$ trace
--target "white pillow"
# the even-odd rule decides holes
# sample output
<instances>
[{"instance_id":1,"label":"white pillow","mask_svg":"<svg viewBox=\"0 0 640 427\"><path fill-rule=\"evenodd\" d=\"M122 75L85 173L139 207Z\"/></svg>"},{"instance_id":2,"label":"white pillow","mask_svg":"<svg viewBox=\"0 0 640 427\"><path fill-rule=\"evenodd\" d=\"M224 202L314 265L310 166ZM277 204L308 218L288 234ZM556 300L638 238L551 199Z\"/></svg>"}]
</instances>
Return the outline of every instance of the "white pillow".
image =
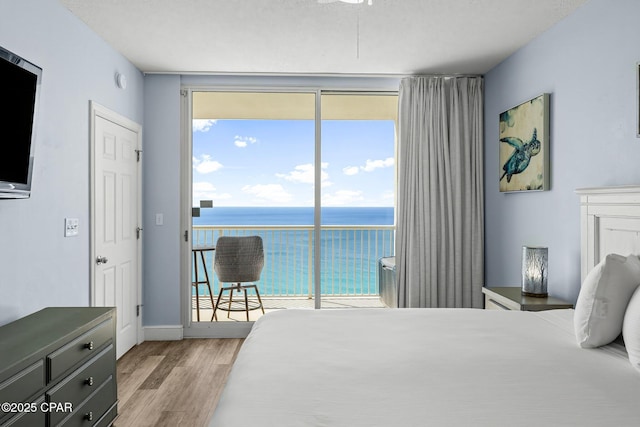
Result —
<instances>
[{"instance_id":1,"label":"white pillow","mask_svg":"<svg viewBox=\"0 0 640 427\"><path fill-rule=\"evenodd\" d=\"M616 254L609 254L596 266L588 274L581 288L575 308L574 319L574 327L577 340L579 345L584 348L592 348L608 344L617 338L621 333L626 308L632 295L640 283L640 259L633 254L626 257Z\"/></svg>"},{"instance_id":2,"label":"white pillow","mask_svg":"<svg viewBox=\"0 0 640 427\"><path fill-rule=\"evenodd\" d=\"M640 286L634 293L629 303L624 317L623 328L623 336L629 359L634 368L640 371Z\"/></svg>"}]
</instances>

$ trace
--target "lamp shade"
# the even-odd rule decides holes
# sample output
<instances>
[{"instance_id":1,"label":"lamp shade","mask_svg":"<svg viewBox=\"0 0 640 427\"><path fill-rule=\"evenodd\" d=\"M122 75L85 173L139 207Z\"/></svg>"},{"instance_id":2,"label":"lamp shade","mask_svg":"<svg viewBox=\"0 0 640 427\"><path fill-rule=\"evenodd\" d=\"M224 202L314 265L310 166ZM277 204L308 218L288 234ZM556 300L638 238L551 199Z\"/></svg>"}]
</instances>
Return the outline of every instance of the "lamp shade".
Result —
<instances>
[{"instance_id":1,"label":"lamp shade","mask_svg":"<svg viewBox=\"0 0 640 427\"><path fill-rule=\"evenodd\" d=\"M548 295L547 291L548 269L548 248L544 247L535 247L523 246L522 257L522 295L538 297L545 297Z\"/></svg>"}]
</instances>

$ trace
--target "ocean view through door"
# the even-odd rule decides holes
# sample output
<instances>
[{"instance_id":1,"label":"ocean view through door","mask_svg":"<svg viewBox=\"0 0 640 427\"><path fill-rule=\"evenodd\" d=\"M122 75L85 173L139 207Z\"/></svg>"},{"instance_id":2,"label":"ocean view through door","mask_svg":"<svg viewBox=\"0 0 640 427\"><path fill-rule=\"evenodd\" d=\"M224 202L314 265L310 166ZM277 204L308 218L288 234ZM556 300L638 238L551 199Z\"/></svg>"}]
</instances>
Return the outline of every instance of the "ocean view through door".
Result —
<instances>
[{"instance_id":1,"label":"ocean view through door","mask_svg":"<svg viewBox=\"0 0 640 427\"><path fill-rule=\"evenodd\" d=\"M323 301L331 301L333 296L347 296L351 298L336 306L380 306L378 282L378 260L394 254L395 218L395 129L397 113L397 94L326 92L321 94L321 142L322 162L328 174L321 191L321 204L326 215L322 215L321 252L321 295L326 296ZM333 210L341 214L337 217L328 213Z\"/></svg>"},{"instance_id":2,"label":"ocean view through door","mask_svg":"<svg viewBox=\"0 0 640 427\"><path fill-rule=\"evenodd\" d=\"M386 95L361 99L322 95L322 109L327 109L327 117L316 123L317 92L268 92L194 91L192 95L192 212L191 234L192 250L190 311L192 322L212 322L255 320L266 310L300 307L341 307L353 304L380 307L377 284L377 262L380 257L392 255L394 230L394 186L395 116L388 120L375 119L380 115L362 112L378 109L386 98L386 109L397 110L397 97ZM221 236L243 236L260 235L264 244L264 266L257 287L261 298L248 291L249 313L244 310L244 294L229 302L230 292L220 292L229 285L220 283L214 269L216 240ZM319 235L320 293L316 292L316 241ZM321 228L315 231L316 213L321 217ZM356 115L343 115L354 108L360 112ZM212 307L217 307L214 320ZM317 157L321 145L322 158ZM359 105L344 103L358 101Z\"/></svg>"}]
</instances>

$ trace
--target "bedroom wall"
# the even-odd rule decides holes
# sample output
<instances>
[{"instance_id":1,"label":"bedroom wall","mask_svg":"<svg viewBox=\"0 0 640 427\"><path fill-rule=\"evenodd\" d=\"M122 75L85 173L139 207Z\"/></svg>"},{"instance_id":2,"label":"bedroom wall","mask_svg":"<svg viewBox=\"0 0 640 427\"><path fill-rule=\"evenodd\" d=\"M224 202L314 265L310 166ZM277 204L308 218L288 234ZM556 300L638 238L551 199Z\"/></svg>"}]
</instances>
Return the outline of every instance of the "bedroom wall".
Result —
<instances>
[{"instance_id":1,"label":"bedroom wall","mask_svg":"<svg viewBox=\"0 0 640 427\"><path fill-rule=\"evenodd\" d=\"M32 198L24 200L0 200L0 324L4 324L47 306L88 306L89 300L89 101L93 100L141 124L143 119L143 76L137 69L55 0L0 1L0 45L43 68L43 75L36 136ZM64 217L79 217L80 231L77 237L63 238ZM129 78L126 90L117 89L114 82L115 71L123 73Z\"/></svg>"},{"instance_id":2,"label":"bedroom wall","mask_svg":"<svg viewBox=\"0 0 640 427\"><path fill-rule=\"evenodd\" d=\"M549 293L575 302L580 286L580 252L579 199L575 192L576 188L633 184L640 184L640 138L636 138L637 110L636 64L640 61L640 26L636 20L640 15L640 3L636 0L592 0L486 74L485 85L485 155L486 286L519 286L521 248L524 244L549 246ZM498 113L545 92L550 93L550 141L551 191L524 193L500 193L498 187L500 166L498 160Z\"/></svg>"},{"instance_id":3,"label":"bedroom wall","mask_svg":"<svg viewBox=\"0 0 640 427\"><path fill-rule=\"evenodd\" d=\"M143 256L144 273L143 296L144 302L143 325L180 327L182 323L180 313L180 259L181 241L180 204L181 199L180 176L180 110L181 106L180 91L180 75L147 75L145 79L145 121L148 125L144 137L145 143L143 176L145 216L145 232ZM155 225L155 217L158 213L163 215L164 220L161 226Z\"/></svg>"},{"instance_id":4,"label":"bedroom wall","mask_svg":"<svg viewBox=\"0 0 640 427\"><path fill-rule=\"evenodd\" d=\"M0 200L0 325L49 305L89 305L89 187L88 106L91 99L145 126L143 131L145 155L144 183L145 193L144 325L179 325L179 206L179 76L143 76L138 70L55 0L26 0L0 3L0 45L44 68L37 133L33 196L28 200ZM550 251L550 293L575 301L579 287L579 205L574 190L580 187L640 183L640 170L634 160L640 158L640 139L636 138L636 94L635 65L640 59L640 28L635 21L640 14L640 3L635 0L616 0L614 8L607 0L592 0L488 73L485 80L486 284L490 286L519 285L520 249L523 244L547 245ZM551 191L527 194L501 194L498 190L497 125L498 113L543 92L551 92ZM80 236L63 238L64 217L80 218ZM116 89L113 78L116 71L127 74L127 90ZM185 77L192 84L212 83L212 78ZM165 214L165 226L153 226L155 213ZM240 84L237 79L226 84Z\"/></svg>"}]
</instances>

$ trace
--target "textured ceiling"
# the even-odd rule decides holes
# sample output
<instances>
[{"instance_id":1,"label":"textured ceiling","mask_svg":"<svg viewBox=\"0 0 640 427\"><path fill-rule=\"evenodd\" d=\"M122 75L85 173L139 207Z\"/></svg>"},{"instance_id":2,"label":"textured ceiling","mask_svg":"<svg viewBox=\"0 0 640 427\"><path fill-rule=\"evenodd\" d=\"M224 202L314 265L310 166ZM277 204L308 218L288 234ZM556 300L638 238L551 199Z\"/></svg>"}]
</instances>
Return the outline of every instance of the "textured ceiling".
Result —
<instances>
[{"instance_id":1,"label":"textured ceiling","mask_svg":"<svg viewBox=\"0 0 640 427\"><path fill-rule=\"evenodd\" d=\"M572 12L587 0L372 0L372 4L350 4L340 1L312 0L58 0L143 72L319 74L418 74L422 73L483 74L521 47Z\"/></svg>"}]
</instances>

